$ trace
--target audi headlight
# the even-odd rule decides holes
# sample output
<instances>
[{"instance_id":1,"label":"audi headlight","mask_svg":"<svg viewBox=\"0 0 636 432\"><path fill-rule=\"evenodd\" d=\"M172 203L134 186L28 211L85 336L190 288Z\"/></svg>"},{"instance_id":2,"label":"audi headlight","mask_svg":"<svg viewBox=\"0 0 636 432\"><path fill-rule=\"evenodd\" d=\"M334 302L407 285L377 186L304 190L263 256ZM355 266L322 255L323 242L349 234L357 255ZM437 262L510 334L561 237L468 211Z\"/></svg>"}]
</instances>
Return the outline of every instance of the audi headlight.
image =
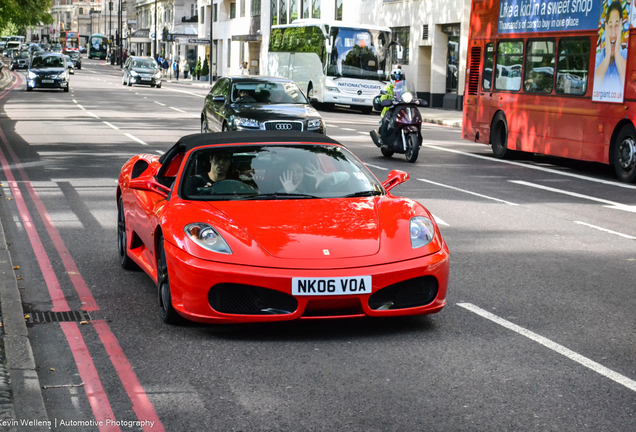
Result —
<instances>
[{"instance_id":1,"label":"audi headlight","mask_svg":"<svg viewBox=\"0 0 636 432\"><path fill-rule=\"evenodd\" d=\"M404 103L409 103L413 101L413 94L409 92L405 92L402 96L401 98Z\"/></svg>"},{"instance_id":2,"label":"audi headlight","mask_svg":"<svg viewBox=\"0 0 636 432\"><path fill-rule=\"evenodd\" d=\"M419 248L427 245L433 240L435 231L434 230L434 226L431 220L425 217L418 216L411 219L410 222L410 232L411 244L413 248Z\"/></svg>"},{"instance_id":3,"label":"audi headlight","mask_svg":"<svg viewBox=\"0 0 636 432\"><path fill-rule=\"evenodd\" d=\"M135 77L139 75L138 74L136 71L132 70L130 71L130 75Z\"/></svg>"},{"instance_id":4,"label":"audi headlight","mask_svg":"<svg viewBox=\"0 0 636 432\"><path fill-rule=\"evenodd\" d=\"M33 80L37 78L37 74L33 73L35 72L29 71L27 73L27 78Z\"/></svg>"},{"instance_id":5,"label":"audi headlight","mask_svg":"<svg viewBox=\"0 0 636 432\"><path fill-rule=\"evenodd\" d=\"M192 223L184 226L184 231L188 237L198 245L213 252L224 254L232 254L232 251L229 246L219 233L211 225L204 223Z\"/></svg>"},{"instance_id":6,"label":"audi headlight","mask_svg":"<svg viewBox=\"0 0 636 432\"><path fill-rule=\"evenodd\" d=\"M240 128L238 127L253 128L259 128L260 124L257 120L237 117L233 120L234 124L235 127Z\"/></svg>"},{"instance_id":7,"label":"audi headlight","mask_svg":"<svg viewBox=\"0 0 636 432\"><path fill-rule=\"evenodd\" d=\"M322 127L322 119L318 118L316 119L309 119L308 122L308 127L309 129L313 129Z\"/></svg>"},{"instance_id":8,"label":"audi headlight","mask_svg":"<svg viewBox=\"0 0 636 432\"><path fill-rule=\"evenodd\" d=\"M334 92L339 92L339 89L336 87L326 86L327 91Z\"/></svg>"}]
</instances>

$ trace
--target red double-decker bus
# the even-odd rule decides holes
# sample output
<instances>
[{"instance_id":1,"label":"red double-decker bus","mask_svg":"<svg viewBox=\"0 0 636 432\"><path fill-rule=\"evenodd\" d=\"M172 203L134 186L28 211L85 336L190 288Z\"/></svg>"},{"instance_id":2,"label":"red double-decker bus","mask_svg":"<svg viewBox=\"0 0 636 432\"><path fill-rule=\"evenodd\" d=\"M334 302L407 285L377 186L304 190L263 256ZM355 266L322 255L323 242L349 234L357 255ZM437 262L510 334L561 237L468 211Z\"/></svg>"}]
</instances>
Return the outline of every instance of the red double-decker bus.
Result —
<instances>
[{"instance_id":1,"label":"red double-decker bus","mask_svg":"<svg viewBox=\"0 0 636 432\"><path fill-rule=\"evenodd\" d=\"M617 175L624 183L636 180L636 54L628 55L629 49L636 50L636 30L631 29L632 21L636 26L636 11L632 13L632 0L472 0L465 95L464 99L463 138L490 145L497 158L507 158L518 152L530 152L608 164L614 167Z\"/></svg>"}]
</instances>

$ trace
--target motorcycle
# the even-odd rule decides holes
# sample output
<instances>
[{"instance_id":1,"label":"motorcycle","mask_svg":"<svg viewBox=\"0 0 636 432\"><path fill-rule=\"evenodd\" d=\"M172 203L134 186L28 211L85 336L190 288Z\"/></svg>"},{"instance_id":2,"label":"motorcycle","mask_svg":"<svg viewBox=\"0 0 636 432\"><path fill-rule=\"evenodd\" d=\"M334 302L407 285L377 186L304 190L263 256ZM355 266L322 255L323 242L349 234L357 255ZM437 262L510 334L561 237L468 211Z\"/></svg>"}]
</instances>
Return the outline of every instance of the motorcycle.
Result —
<instances>
[{"instance_id":1,"label":"motorcycle","mask_svg":"<svg viewBox=\"0 0 636 432\"><path fill-rule=\"evenodd\" d=\"M382 120L380 131L372 130L370 134L373 141L385 157L391 157L394 153L405 154L407 161L413 163L417 160L422 139L421 130L422 119L418 107L428 107L428 102L417 98L415 87L412 83L405 80L395 84L393 91L393 98L380 100L381 96L388 94L384 89L374 100L374 108L381 111L383 107L390 107Z\"/></svg>"}]
</instances>

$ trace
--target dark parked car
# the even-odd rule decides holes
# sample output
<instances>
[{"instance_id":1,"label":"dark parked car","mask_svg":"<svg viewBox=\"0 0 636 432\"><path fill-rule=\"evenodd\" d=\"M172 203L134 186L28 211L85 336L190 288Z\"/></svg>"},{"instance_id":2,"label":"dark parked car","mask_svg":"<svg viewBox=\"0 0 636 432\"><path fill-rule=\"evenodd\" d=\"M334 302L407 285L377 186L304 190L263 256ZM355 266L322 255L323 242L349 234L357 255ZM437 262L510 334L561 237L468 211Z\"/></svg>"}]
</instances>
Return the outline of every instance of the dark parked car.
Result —
<instances>
[{"instance_id":1,"label":"dark parked car","mask_svg":"<svg viewBox=\"0 0 636 432\"><path fill-rule=\"evenodd\" d=\"M69 55L64 55L64 56L66 63L67 68L70 74L74 74L74 64Z\"/></svg>"},{"instance_id":2,"label":"dark parked car","mask_svg":"<svg viewBox=\"0 0 636 432\"><path fill-rule=\"evenodd\" d=\"M30 60L30 51L21 51L13 53L10 69L13 71L17 69L28 69Z\"/></svg>"},{"instance_id":3,"label":"dark parked car","mask_svg":"<svg viewBox=\"0 0 636 432\"><path fill-rule=\"evenodd\" d=\"M124 64L123 70L122 85L143 84L153 87L161 88L162 82L162 74L160 66L155 59L144 57L129 57Z\"/></svg>"},{"instance_id":4,"label":"dark parked car","mask_svg":"<svg viewBox=\"0 0 636 432\"><path fill-rule=\"evenodd\" d=\"M70 57L73 63L74 68L80 70L82 65L80 53L78 52L69 52L68 56Z\"/></svg>"},{"instance_id":5,"label":"dark parked car","mask_svg":"<svg viewBox=\"0 0 636 432\"><path fill-rule=\"evenodd\" d=\"M242 77L226 77L219 79L206 97L201 115L201 132L239 131L256 130L266 130L316 132L326 135L326 127L319 113L312 107L304 94L294 82L285 78L248 76Z\"/></svg>"},{"instance_id":6,"label":"dark parked car","mask_svg":"<svg viewBox=\"0 0 636 432\"><path fill-rule=\"evenodd\" d=\"M31 91L35 88L60 88L67 92L69 91L69 73L66 67L66 61L63 55L59 53L47 53L37 55L33 57L27 74L27 91Z\"/></svg>"}]
</instances>

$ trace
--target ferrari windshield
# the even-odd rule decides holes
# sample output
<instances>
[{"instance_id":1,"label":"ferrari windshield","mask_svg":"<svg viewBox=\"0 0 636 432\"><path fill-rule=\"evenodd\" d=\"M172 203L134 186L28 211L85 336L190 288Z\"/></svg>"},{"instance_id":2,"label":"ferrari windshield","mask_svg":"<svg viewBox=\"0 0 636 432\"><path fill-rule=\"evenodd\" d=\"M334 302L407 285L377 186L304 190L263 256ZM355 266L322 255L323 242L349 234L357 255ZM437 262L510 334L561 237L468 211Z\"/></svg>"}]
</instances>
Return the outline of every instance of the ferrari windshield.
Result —
<instances>
[{"instance_id":1,"label":"ferrari windshield","mask_svg":"<svg viewBox=\"0 0 636 432\"><path fill-rule=\"evenodd\" d=\"M225 200L308 199L357 197L381 195L383 191L382 187L368 170L347 149L329 145L262 145L246 146L210 147L194 151L188 159L180 185L180 196L185 199L210 201Z\"/></svg>"}]
</instances>

